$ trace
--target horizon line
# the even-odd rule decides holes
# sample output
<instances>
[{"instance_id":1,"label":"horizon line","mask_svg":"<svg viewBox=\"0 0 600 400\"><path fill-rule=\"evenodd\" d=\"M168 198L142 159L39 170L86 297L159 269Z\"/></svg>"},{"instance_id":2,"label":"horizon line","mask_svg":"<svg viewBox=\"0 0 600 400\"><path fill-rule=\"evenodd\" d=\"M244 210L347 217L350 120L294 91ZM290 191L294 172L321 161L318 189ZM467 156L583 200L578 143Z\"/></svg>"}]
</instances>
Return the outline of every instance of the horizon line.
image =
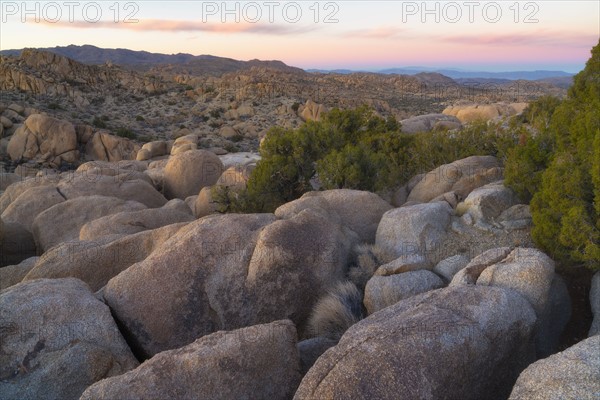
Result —
<instances>
[{"instance_id":1,"label":"horizon line","mask_svg":"<svg viewBox=\"0 0 600 400\"><path fill-rule=\"evenodd\" d=\"M134 52L144 52L155 55L171 56L184 55L195 57L207 56L228 59L238 61L247 62L256 60L266 62L278 61L283 63L287 66L301 69L307 72L316 71L329 72L342 71L376 73L384 73L387 71L396 69L413 70L416 72L426 72L435 73L442 70L464 73L489 73L493 74L510 73L537 72L552 72L565 73L571 75L575 75L582 70L585 66L579 67L575 73L571 70L555 69L558 67L546 67L541 70L539 66L532 69L519 68L517 67L499 70L490 70L483 66L477 67L477 69L466 69L462 67L450 66L441 66L437 67L421 65L388 66L370 67L318 67L314 66L302 67L292 64L281 59L265 59L253 58L245 60L243 59L204 53L200 54L177 52L179 53L164 53L145 50L138 50L122 47L101 47L91 44L78 45L70 44L68 45L59 45L52 47L26 47L19 49L6 49L0 50L0 53L8 52L21 51L26 49L47 50L55 48L82 47L88 46L103 50L124 50Z\"/></svg>"}]
</instances>

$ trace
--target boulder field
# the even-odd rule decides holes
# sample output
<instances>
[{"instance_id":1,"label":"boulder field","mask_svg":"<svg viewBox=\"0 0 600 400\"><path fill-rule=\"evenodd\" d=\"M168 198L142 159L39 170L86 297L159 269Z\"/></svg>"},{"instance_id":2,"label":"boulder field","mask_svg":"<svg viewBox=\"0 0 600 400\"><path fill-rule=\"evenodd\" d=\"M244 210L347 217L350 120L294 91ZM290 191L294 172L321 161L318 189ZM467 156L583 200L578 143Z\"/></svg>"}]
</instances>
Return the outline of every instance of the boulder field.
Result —
<instances>
[{"instance_id":1,"label":"boulder field","mask_svg":"<svg viewBox=\"0 0 600 400\"><path fill-rule=\"evenodd\" d=\"M221 214L209 198L214 186L242 190L256 159L233 165L231 159L197 148L189 134L179 137L177 146L158 143L144 145L135 161L90 161L72 171L23 176L1 175L0 217L0 399L399 399L523 399L596 398L600 390L598 318L599 274L594 275L590 299L595 318L588 338L567 349L559 349L559 340L571 315L571 298L553 260L532 245L530 210L502 183L502 167L494 157L468 157L416 177L394 194L392 205L375 193L345 189L312 192L265 214ZM23 146L14 149L69 158L70 141L40 150L39 131L54 129L52 123L29 117L23 127ZM305 108L306 119L319 117L319 108Z\"/></svg>"}]
</instances>

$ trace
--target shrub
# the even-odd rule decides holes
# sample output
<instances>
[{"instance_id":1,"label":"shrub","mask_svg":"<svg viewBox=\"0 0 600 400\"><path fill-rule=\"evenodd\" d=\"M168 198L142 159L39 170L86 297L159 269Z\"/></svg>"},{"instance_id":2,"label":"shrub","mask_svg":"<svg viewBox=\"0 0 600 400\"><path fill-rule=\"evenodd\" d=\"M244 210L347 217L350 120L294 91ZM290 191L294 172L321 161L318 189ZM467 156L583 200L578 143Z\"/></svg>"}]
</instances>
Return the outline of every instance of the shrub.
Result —
<instances>
[{"instance_id":1,"label":"shrub","mask_svg":"<svg viewBox=\"0 0 600 400\"><path fill-rule=\"evenodd\" d=\"M530 104L516 120L522 124L517 129L519 129L519 144L508 151L505 166L505 184L513 189L522 201L529 203L535 193L540 189L542 173L548 166L555 149L555 138L550 129L550 124L554 113L561 100L551 96L543 96ZM529 124L528 128L523 127L522 123Z\"/></svg>"},{"instance_id":2,"label":"shrub","mask_svg":"<svg viewBox=\"0 0 600 400\"><path fill-rule=\"evenodd\" d=\"M244 136L240 134L237 134L230 138L230 140L235 143L241 142L244 138Z\"/></svg>"},{"instance_id":3,"label":"shrub","mask_svg":"<svg viewBox=\"0 0 600 400\"><path fill-rule=\"evenodd\" d=\"M534 194L531 204L534 226L532 233L534 240L547 252L560 260L581 263L593 269L600 269L600 94L600 82L597 77L600 66L600 42L592 51L592 57L588 61L584 70L577 75L566 99L557 108L552 117L550 128L554 133L556 141L556 153L542 176L540 190Z\"/></svg>"},{"instance_id":4,"label":"shrub","mask_svg":"<svg viewBox=\"0 0 600 400\"><path fill-rule=\"evenodd\" d=\"M143 116L139 115L138 115L135 117L136 121L143 121L146 119Z\"/></svg>"},{"instance_id":5,"label":"shrub","mask_svg":"<svg viewBox=\"0 0 600 400\"><path fill-rule=\"evenodd\" d=\"M210 188L212 201L216 206L216 212L221 213L242 213L243 211L244 205L247 200L245 191L233 188L223 185L215 185Z\"/></svg>"},{"instance_id":6,"label":"shrub","mask_svg":"<svg viewBox=\"0 0 600 400\"><path fill-rule=\"evenodd\" d=\"M535 134L524 132L520 136L520 140L519 144L508 151L504 174L505 178L505 183L508 187L512 188L521 200L526 203L530 202L534 194L538 191L541 184L542 173L547 167L554 151L555 143L554 136L546 132L539 132Z\"/></svg>"},{"instance_id":7,"label":"shrub","mask_svg":"<svg viewBox=\"0 0 600 400\"><path fill-rule=\"evenodd\" d=\"M93 125L98 128L102 129L106 129L107 127L107 125L103 119L96 117L95 117L92 122L92 126Z\"/></svg>"},{"instance_id":8,"label":"shrub","mask_svg":"<svg viewBox=\"0 0 600 400\"><path fill-rule=\"evenodd\" d=\"M509 150L517 144L519 137L518 133L503 128L498 124L476 124L457 132L431 132L414 135L401 134L398 123L393 119L384 119L374 115L373 111L366 107L360 107L354 110L333 110L323 116L320 122L308 121L296 129L275 128L269 131L261 147L262 159L253 172L248 185L248 195L255 208L247 211L260 212L270 212L283 203L294 200L313 188L310 180L318 176L323 189L339 188L380 191L400 186L416 174L429 171L440 165L473 155L494 155L504 161Z\"/></svg>"},{"instance_id":9,"label":"shrub","mask_svg":"<svg viewBox=\"0 0 600 400\"><path fill-rule=\"evenodd\" d=\"M535 101L529 104L527 108L523 112L520 118L522 122L529 124L539 132L544 132L549 129L552 116L557 108L560 104L560 100L556 97L547 95L539 98Z\"/></svg>"},{"instance_id":10,"label":"shrub","mask_svg":"<svg viewBox=\"0 0 600 400\"><path fill-rule=\"evenodd\" d=\"M209 113L210 116L215 119L220 118L224 111L224 109L219 107L219 108L211 110Z\"/></svg>"},{"instance_id":11,"label":"shrub","mask_svg":"<svg viewBox=\"0 0 600 400\"><path fill-rule=\"evenodd\" d=\"M452 133L441 131L428 132L415 135L415 141L412 147L412 160L407 165L412 166L411 177L416 174L429 171L441 165L474 155L491 155L496 157L501 161L505 161L508 151L518 143L519 137L518 133L510 129L503 129L500 123L477 122L470 125L457 132Z\"/></svg>"},{"instance_id":12,"label":"shrub","mask_svg":"<svg viewBox=\"0 0 600 400\"><path fill-rule=\"evenodd\" d=\"M128 128L126 127L119 127L116 131L115 133L117 136L126 138L130 139L134 139L136 138L136 134Z\"/></svg>"},{"instance_id":13,"label":"shrub","mask_svg":"<svg viewBox=\"0 0 600 400\"><path fill-rule=\"evenodd\" d=\"M345 331L364 317L362 306L362 294L354 284L350 282L341 282L331 289L328 294L321 298L317 303L313 310L308 322L309 330L312 336L320 337L324 337L338 341Z\"/></svg>"},{"instance_id":14,"label":"shrub","mask_svg":"<svg viewBox=\"0 0 600 400\"><path fill-rule=\"evenodd\" d=\"M355 110L334 110L323 116L322 122L308 121L296 130L277 128L271 129L261 147L262 160L258 164L250 179L248 187L249 195L259 207L258 211L271 211L281 204L295 199L311 189L310 181L317 173L326 188L342 187L369 190L385 186L395 165L390 154L399 148L390 144L400 143L398 125L394 120L387 120L374 116L372 111L366 107L361 107ZM354 160L360 161L360 165L353 165ZM344 159L351 154L352 160Z\"/></svg>"}]
</instances>

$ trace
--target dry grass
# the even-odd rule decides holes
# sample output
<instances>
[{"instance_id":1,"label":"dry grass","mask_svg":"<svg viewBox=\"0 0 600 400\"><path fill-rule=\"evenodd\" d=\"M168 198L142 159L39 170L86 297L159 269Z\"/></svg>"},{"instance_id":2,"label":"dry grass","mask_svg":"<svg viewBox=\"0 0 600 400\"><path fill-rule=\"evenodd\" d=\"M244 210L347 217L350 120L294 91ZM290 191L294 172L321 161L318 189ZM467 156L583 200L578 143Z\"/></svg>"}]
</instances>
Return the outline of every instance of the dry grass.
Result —
<instances>
[{"instance_id":1,"label":"dry grass","mask_svg":"<svg viewBox=\"0 0 600 400\"><path fill-rule=\"evenodd\" d=\"M355 247L354 251L355 255L355 260L353 264L350 268L348 274L350 281L354 283L358 288L363 289L378 267L393 260L393 257L387 252L376 245L362 244Z\"/></svg>"},{"instance_id":2,"label":"dry grass","mask_svg":"<svg viewBox=\"0 0 600 400\"><path fill-rule=\"evenodd\" d=\"M349 327L361 320L364 316L362 308L362 294L358 288L351 282L347 281L339 283L330 290L328 294L321 298L316 305L309 320L309 331L311 335L316 337L320 336L329 338L337 341Z\"/></svg>"}]
</instances>

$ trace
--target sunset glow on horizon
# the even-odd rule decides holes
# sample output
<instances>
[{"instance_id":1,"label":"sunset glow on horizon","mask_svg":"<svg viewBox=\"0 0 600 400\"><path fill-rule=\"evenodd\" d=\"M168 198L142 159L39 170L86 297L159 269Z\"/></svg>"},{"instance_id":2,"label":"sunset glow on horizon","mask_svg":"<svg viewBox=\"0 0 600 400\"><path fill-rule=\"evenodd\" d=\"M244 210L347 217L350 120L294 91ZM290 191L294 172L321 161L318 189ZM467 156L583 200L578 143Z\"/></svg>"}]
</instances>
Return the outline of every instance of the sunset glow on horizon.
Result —
<instances>
[{"instance_id":1,"label":"sunset glow on horizon","mask_svg":"<svg viewBox=\"0 0 600 400\"><path fill-rule=\"evenodd\" d=\"M598 1L465 1L414 2L400 1L323 1L293 2L285 1L193 2L189 1L87 2L17 2L3 1L1 8L0 46L2 50L29 47L47 47L88 44L105 48L123 48L170 54L177 53L206 54L237 59L281 60L287 64L303 68L376 70L387 68L413 66L493 71L546 69L576 72L582 69L600 35L599 5Z\"/></svg>"}]
</instances>

